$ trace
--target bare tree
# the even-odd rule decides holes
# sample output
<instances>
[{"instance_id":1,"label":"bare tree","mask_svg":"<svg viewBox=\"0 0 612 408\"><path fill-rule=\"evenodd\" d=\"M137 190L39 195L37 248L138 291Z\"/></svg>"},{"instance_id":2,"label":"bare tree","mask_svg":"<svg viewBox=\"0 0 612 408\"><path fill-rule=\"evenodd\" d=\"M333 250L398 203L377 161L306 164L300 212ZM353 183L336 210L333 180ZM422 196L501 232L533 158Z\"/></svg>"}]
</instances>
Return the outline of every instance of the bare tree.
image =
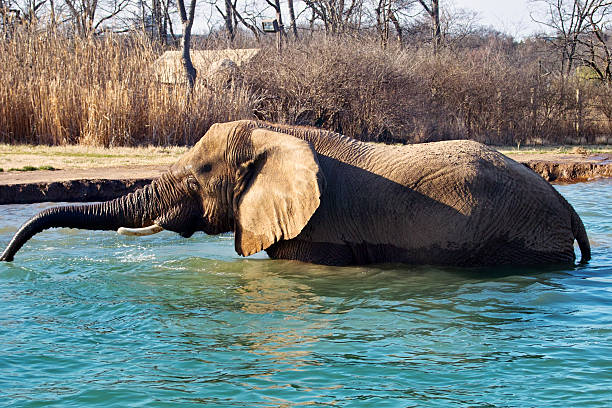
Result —
<instances>
[{"instance_id":1,"label":"bare tree","mask_svg":"<svg viewBox=\"0 0 612 408\"><path fill-rule=\"evenodd\" d=\"M191 29L192 30L194 20L196 4L196 0L191 0L188 14L185 8L184 0L177 0L177 4L182 25L183 36L182 39L182 58L181 60L185 71L185 75L189 85L190 93L195 84L197 72L192 62L190 55Z\"/></svg>"},{"instance_id":2,"label":"bare tree","mask_svg":"<svg viewBox=\"0 0 612 408\"><path fill-rule=\"evenodd\" d=\"M282 19L282 14L280 4L280 0L265 0L275 11L276 15L276 19L278 24L278 31L276 32L277 44L277 49L279 53L281 52L283 36L286 40L287 36Z\"/></svg>"},{"instance_id":3,"label":"bare tree","mask_svg":"<svg viewBox=\"0 0 612 408\"><path fill-rule=\"evenodd\" d=\"M18 15L20 21L30 23L41 21L49 28L68 23L79 36L88 36L100 31L107 23L117 24L120 20L120 15L128 12L128 8L133 5L136 10L137 4L135 0L22 0L12 1L14 14Z\"/></svg>"},{"instance_id":4,"label":"bare tree","mask_svg":"<svg viewBox=\"0 0 612 408\"><path fill-rule=\"evenodd\" d=\"M440 22L440 17L439 0L417 0L422 6L431 19L432 41L434 52L436 52L439 50L442 40Z\"/></svg>"},{"instance_id":5,"label":"bare tree","mask_svg":"<svg viewBox=\"0 0 612 408\"><path fill-rule=\"evenodd\" d=\"M374 4L375 8L374 11L376 18L376 28L380 38L383 48L387 46L391 33L391 28L393 27L397 41L401 45L402 41L403 29L400 20L400 16L401 12L410 10L415 1L413 0L376 0Z\"/></svg>"},{"instance_id":6,"label":"bare tree","mask_svg":"<svg viewBox=\"0 0 612 408\"><path fill-rule=\"evenodd\" d=\"M12 25L17 24L29 24L36 23L39 19L39 14L43 8L47 1L48 0L26 0L21 2L6 0L0 0L0 17L2 20L3 24L8 24Z\"/></svg>"},{"instance_id":7,"label":"bare tree","mask_svg":"<svg viewBox=\"0 0 612 408\"><path fill-rule=\"evenodd\" d=\"M167 15L166 11L168 7L168 0L152 0L152 23L153 31L152 29L153 38L158 41L165 44L168 36L168 31L169 19Z\"/></svg>"},{"instance_id":8,"label":"bare tree","mask_svg":"<svg viewBox=\"0 0 612 408\"><path fill-rule=\"evenodd\" d=\"M268 5L272 7L275 11L276 15L276 19L278 23L281 34L285 35L286 37L286 31L285 33L282 17L281 7L280 4L280 0L265 0Z\"/></svg>"},{"instance_id":9,"label":"bare tree","mask_svg":"<svg viewBox=\"0 0 612 408\"><path fill-rule=\"evenodd\" d=\"M140 14L139 18L142 26L143 31L147 32L153 40L160 42L162 44L166 44L170 37L175 38L173 30L172 21L169 14L169 10L173 0L151 0L149 5L146 0L138 0L138 3Z\"/></svg>"},{"instance_id":10,"label":"bare tree","mask_svg":"<svg viewBox=\"0 0 612 408\"><path fill-rule=\"evenodd\" d=\"M238 1L236 0L231 4L233 14L236 20L238 21L253 33L254 36L258 43L260 41L260 37L261 31L257 26L254 20L257 18L253 17L251 22L247 21L248 17L244 17L241 12L238 11L236 6ZM259 14L256 15L259 16Z\"/></svg>"},{"instance_id":11,"label":"bare tree","mask_svg":"<svg viewBox=\"0 0 612 408\"><path fill-rule=\"evenodd\" d=\"M608 0L534 0L534 2L543 4L547 10L546 19L531 18L555 31L554 36L547 38L561 54L560 69L563 75L570 75L573 71L577 62L592 68L599 78L609 82L612 76L610 72L610 48L606 33L609 28L612 15L612 1Z\"/></svg>"},{"instance_id":12,"label":"bare tree","mask_svg":"<svg viewBox=\"0 0 612 408\"><path fill-rule=\"evenodd\" d=\"M469 43L471 38L485 38L491 35L498 35L502 34L490 28L482 27L478 22L478 13L472 10L448 6L441 10L440 22L442 37L446 46L457 47L461 47L465 46Z\"/></svg>"},{"instance_id":13,"label":"bare tree","mask_svg":"<svg viewBox=\"0 0 612 408\"><path fill-rule=\"evenodd\" d=\"M583 62L589 66L595 72L601 80L609 84L612 83L612 45L610 39L610 32L612 29L610 26L610 19L612 12L612 2L602 2L595 6L589 16L589 22L592 30L592 34L585 43L586 48L588 52L588 58L583 58Z\"/></svg>"},{"instance_id":14,"label":"bare tree","mask_svg":"<svg viewBox=\"0 0 612 408\"><path fill-rule=\"evenodd\" d=\"M293 0L288 0L288 7L290 19L291 28L293 32L294 38L294 39L298 40L298 33L297 29L295 12L294 8L294 4Z\"/></svg>"},{"instance_id":15,"label":"bare tree","mask_svg":"<svg viewBox=\"0 0 612 408\"><path fill-rule=\"evenodd\" d=\"M363 4L362 0L351 0L348 3L344 0L304 0L307 6L312 12L312 21L318 19L323 23L326 31L333 34L345 32L350 26L354 27L359 26L361 16L360 11Z\"/></svg>"},{"instance_id":16,"label":"bare tree","mask_svg":"<svg viewBox=\"0 0 612 408\"><path fill-rule=\"evenodd\" d=\"M224 11L218 6L216 0L214 2L214 6L218 13L222 16L227 33L229 41L233 42L236 34L235 30L237 17L234 11L237 0L231 1L233 0L224 0Z\"/></svg>"},{"instance_id":17,"label":"bare tree","mask_svg":"<svg viewBox=\"0 0 612 408\"><path fill-rule=\"evenodd\" d=\"M65 3L71 15L75 31L82 36L88 36L94 34L105 23L115 18L127 8L131 4L131 0L109 0L104 2L99 0L64 0Z\"/></svg>"}]
</instances>

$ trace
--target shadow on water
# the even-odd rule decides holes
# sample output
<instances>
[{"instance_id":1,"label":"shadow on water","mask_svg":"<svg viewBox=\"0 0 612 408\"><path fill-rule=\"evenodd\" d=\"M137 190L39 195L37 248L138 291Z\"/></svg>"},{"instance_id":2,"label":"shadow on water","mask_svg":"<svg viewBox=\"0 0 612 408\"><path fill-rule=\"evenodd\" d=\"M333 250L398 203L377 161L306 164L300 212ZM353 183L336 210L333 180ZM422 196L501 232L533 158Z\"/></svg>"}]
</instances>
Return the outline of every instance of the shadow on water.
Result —
<instances>
[{"instance_id":1,"label":"shadow on water","mask_svg":"<svg viewBox=\"0 0 612 408\"><path fill-rule=\"evenodd\" d=\"M428 266L376 265L357 267L327 267L288 261L236 257L231 236L210 237L198 235L188 241L168 232L137 241L106 233L53 230L36 236L14 264L0 264L0 366L0 406L149 406L174 405L290 407L301 404L328 406L590 406L607 406L611 371L612 265L610 254L612 230L606 208L589 194L587 187L562 187L585 221L593 242L593 260L586 266L543 268L445 268ZM8 240L26 213L41 209L21 206L1 213L0 240ZM607 191L599 184L590 187L602 197Z\"/></svg>"}]
</instances>

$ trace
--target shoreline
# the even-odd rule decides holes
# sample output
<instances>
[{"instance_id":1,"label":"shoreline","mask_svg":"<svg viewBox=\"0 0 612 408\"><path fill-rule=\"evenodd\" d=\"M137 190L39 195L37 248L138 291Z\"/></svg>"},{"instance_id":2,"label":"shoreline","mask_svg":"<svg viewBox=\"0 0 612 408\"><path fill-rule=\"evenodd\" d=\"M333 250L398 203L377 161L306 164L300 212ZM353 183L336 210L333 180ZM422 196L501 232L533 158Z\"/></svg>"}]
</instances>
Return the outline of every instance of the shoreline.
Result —
<instances>
[{"instance_id":1,"label":"shoreline","mask_svg":"<svg viewBox=\"0 0 612 408\"><path fill-rule=\"evenodd\" d=\"M0 173L0 205L13 204L27 204L43 202L82 202L105 201L113 199L129 193L143 187L160 176L168 169L169 165L134 165L130 166L98 167L87 169L48 170L40 170L24 172L8 172Z\"/></svg>"},{"instance_id":2,"label":"shoreline","mask_svg":"<svg viewBox=\"0 0 612 408\"><path fill-rule=\"evenodd\" d=\"M110 200L131 192L148 184L169 168L168 163L158 165L136 165L83 168L69 168L61 170L39 170L23 172L16 171L0 172L0 205L15 204L27 204L43 202L85 202ZM612 178L612 153L578 154L536 153L506 154L507 156L532 169L546 180L553 183L569 183L584 182L604 178Z\"/></svg>"}]
</instances>

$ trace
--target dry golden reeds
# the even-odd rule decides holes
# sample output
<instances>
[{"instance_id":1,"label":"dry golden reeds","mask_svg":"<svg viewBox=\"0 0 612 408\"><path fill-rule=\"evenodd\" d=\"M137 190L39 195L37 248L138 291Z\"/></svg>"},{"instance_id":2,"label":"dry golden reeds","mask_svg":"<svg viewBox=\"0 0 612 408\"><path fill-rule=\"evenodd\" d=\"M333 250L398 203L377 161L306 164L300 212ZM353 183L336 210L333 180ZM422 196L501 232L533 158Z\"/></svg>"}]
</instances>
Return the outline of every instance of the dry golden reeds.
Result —
<instances>
[{"instance_id":1,"label":"dry golden reeds","mask_svg":"<svg viewBox=\"0 0 612 408\"><path fill-rule=\"evenodd\" d=\"M428 48L380 47L378 40L367 36L347 37L315 37L287 44L280 55L270 43L249 63L240 67L242 80L230 84L206 84L199 80L187 103L185 86L160 84L154 73L153 63L161 53L146 37L135 34L81 38L51 31L37 31L35 27L20 27L0 40L0 143L81 144L108 146L161 145L192 145L214 122L258 118L274 122L324 127L361 140L391 142L416 142L463 138L504 145L529 142L562 143L571 140L591 143L609 139L612 134L612 87L579 78L565 78L543 71L536 54L522 55L519 47L507 48L488 45L459 49L443 49L434 56Z\"/></svg>"},{"instance_id":2,"label":"dry golden reeds","mask_svg":"<svg viewBox=\"0 0 612 408\"><path fill-rule=\"evenodd\" d=\"M2 66L0 73L0 143L71 144L77 143L108 146L187 144L197 141L212 123L250 117L252 110L250 93L244 88L239 86L217 89L198 85L191 94L190 101L186 103L186 91L182 85L170 86L157 82L153 72L153 62L160 55L146 38L137 35L123 36L110 35L98 38L73 38L50 31L39 32L22 27L11 34L10 38L0 42L0 59Z\"/></svg>"}]
</instances>

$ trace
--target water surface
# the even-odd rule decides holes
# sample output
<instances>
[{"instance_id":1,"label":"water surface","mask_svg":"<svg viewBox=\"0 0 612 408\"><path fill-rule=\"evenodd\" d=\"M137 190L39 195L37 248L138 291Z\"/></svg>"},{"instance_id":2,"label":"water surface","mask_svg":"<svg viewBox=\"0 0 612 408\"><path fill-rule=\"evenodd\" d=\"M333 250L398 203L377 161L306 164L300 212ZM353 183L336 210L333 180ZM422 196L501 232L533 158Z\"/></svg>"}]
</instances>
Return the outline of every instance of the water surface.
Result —
<instances>
[{"instance_id":1,"label":"water surface","mask_svg":"<svg viewBox=\"0 0 612 408\"><path fill-rule=\"evenodd\" d=\"M167 231L147 238L122 237L114 233L55 229L36 235L17 255L14 263L0 263L0 406L115 407L137 406L284 407L303 405L355 407L451 407L605 407L612 401L612 180L555 187L574 205L584 221L592 241L593 259L587 266L545 269L462 270L449 268L400 266L337 268L266 259L263 254L244 260L235 254L231 235L212 237L201 234L187 240ZM4 246L25 219L50 204L0 207L0 246Z\"/></svg>"}]
</instances>

